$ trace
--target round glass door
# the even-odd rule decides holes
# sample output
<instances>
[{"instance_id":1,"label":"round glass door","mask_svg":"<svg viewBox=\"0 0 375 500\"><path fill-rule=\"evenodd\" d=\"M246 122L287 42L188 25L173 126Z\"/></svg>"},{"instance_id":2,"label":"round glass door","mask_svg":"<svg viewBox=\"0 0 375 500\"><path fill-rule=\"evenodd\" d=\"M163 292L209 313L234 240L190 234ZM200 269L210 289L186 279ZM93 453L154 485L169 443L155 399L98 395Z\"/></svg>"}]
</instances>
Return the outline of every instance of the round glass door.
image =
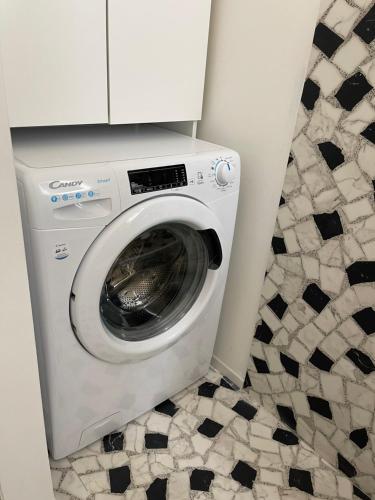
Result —
<instances>
[{"instance_id":1,"label":"round glass door","mask_svg":"<svg viewBox=\"0 0 375 500\"><path fill-rule=\"evenodd\" d=\"M100 299L100 313L102 321L110 333L123 340L130 341L142 341L159 335L173 326L185 315L195 302L204 284L211 260L210 255L210 245L207 245L207 238L199 232L186 225L177 223L169 223L156 226L142 233L123 250L112 266L104 282Z\"/></svg>"}]
</instances>

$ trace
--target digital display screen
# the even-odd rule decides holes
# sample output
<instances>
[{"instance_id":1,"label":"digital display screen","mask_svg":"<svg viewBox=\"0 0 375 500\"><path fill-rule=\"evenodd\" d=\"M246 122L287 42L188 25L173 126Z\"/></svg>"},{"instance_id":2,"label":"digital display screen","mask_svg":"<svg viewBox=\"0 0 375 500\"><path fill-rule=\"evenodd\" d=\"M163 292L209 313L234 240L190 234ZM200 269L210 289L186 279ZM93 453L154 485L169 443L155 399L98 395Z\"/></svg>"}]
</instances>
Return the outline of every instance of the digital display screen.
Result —
<instances>
[{"instance_id":1,"label":"digital display screen","mask_svg":"<svg viewBox=\"0 0 375 500\"><path fill-rule=\"evenodd\" d=\"M128 171L128 175L130 184L131 194L138 194L169 189L178 187L187 186L186 169L184 164L170 166L158 167L150 169L144 169Z\"/></svg>"}]
</instances>

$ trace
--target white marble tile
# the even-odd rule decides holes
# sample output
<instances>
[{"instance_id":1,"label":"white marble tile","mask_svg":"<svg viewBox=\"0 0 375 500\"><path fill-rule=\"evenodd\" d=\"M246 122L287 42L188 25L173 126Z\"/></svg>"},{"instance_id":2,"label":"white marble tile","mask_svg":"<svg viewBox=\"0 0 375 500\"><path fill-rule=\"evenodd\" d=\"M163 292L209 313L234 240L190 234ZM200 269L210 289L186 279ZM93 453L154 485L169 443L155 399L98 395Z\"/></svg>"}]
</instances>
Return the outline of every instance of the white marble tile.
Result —
<instances>
[{"instance_id":1,"label":"white marble tile","mask_svg":"<svg viewBox=\"0 0 375 500\"><path fill-rule=\"evenodd\" d=\"M130 457L130 466L131 470L132 480L135 486L142 486L146 485L150 483L152 479L150 472L150 469L147 454L141 454Z\"/></svg>"},{"instance_id":2,"label":"white marble tile","mask_svg":"<svg viewBox=\"0 0 375 500\"><path fill-rule=\"evenodd\" d=\"M355 347L359 346L363 339L363 333L361 329L357 324L352 318L349 318L343 322L336 330L341 333L344 339L351 345Z\"/></svg>"},{"instance_id":3,"label":"white marble tile","mask_svg":"<svg viewBox=\"0 0 375 500\"><path fill-rule=\"evenodd\" d=\"M213 452L209 452L207 461L205 467L213 471L223 475L228 476L234 467L234 460L224 457L217 453Z\"/></svg>"},{"instance_id":4,"label":"white marble tile","mask_svg":"<svg viewBox=\"0 0 375 500\"><path fill-rule=\"evenodd\" d=\"M158 432L163 434L167 434L168 432L171 421L171 419L169 416L157 414L158 413L152 413L149 418L146 425L148 430L152 432Z\"/></svg>"},{"instance_id":5,"label":"white marble tile","mask_svg":"<svg viewBox=\"0 0 375 500\"><path fill-rule=\"evenodd\" d=\"M297 220L304 218L313 213L314 211L311 201L310 196L307 192L302 192L291 197L288 202L288 205L291 211Z\"/></svg>"},{"instance_id":6,"label":"white marble tile","mask_svg":"<svg viewBox=\"0 0 375 500\"><path fill-rule=\"evenodd\" d=\"M329 102L324 99L319 99L315 105L314 111L308 127L306 133L310 140L314 142L319 141L326 141L332 138L339 121L343 113L342 109L334 106Z\"/></svg>"},{"instance_id":7,"label":"white marble tile","mask_svg":"<svg viewBox=\"0 0 375 500\"><path fill-rule=\"evenodd\" d=\"M85 457L72 461L72 466L73 468L79 475L100 470L100 466L96 457L92 456L93 457Z\"/></svg>"},{"instance_id":8,"label":"white marble tile","mask_svg":"<svg viewBox=\"0 0 375 500\"><path fill-rule=\"evenodd\" d=\"M100 472L95 472L88 474L80 475L80 478L87 490L91 493L98 493L106 491L110 489L107 473L104 471L98 471Z\"/></svg>"},{"instance_id":9,"label":"white marble tile","mask_svg":"<svg viewBox=\"0 0 375 500\"><path fill-rule=\"evenodd\" d=\"M146 492L145 489L141 488L134 488L136 489L127 490L125 493L125 500L147 500ZM117 500L117 498L112 499ZM121 496L120 499L121 500Z\"/></svg>"},{"instance_id":10,"label":"white marble tile","mask_svg":"<svg viewBox=\"0 0 375 500\"><path fill-rule=\"evenodd\" d=\"M372 206L367 198L363 198L359 200L346 205L343 205L342 209L349 222L354 222L361 218L368 217L374 213Z\"/></svg>"},{"instance_id":11,"label":"white marble tile","mask_svg":"<svg viewBox=\"0 0 375 500\"><path fill-rule=\"evenodd\" d=\"M177 439L170 442L169 444L169 448L172 455L173 456L178 457L182 457L191 454L193 450L189 442L186 438L180 438L182 439Z\"/></svg>"},{"instance_id":12,"label":"white marble tile","mask_svg":"<svg viewBox=\"0 0 375 500\"><path fill-rule=\"evenodd\" d=\"M333 186L333 179L326 166L320 163L313 166L301 174L307 188L310 192L312 196L315 196L322 191L327 189L327 187Z\"/></svg>"},{"instance_id":13,"label":"white marble tile","mask_svg":"<svg viewBox=\"0 0 375 500\"><path fill-rule=\"evenodd\" d=\"M360 134L375 118L375 111L374 107L369 104L368 101L364 100L342 121L341 125L343 129L351 134L356 135Z\"/></svg>"},{"instance_id":14,"label":"white marble tile","mask_svg":"<svg viewBox=\"0 0 375 500\"><path fill-rule=\"evenodd\" d=\"M305 111L303 107L304 106L299 106L296 124L294 134L294 138L298 136L301 132L309 120L308 116Z\"/></svg>"},{"instance_id":15,"label":"white marble tile","mask_svg":"<svg viewBox=\"0 0 375 500\"><path fill-rule=\"evenodd\" d=\"M311 75L311 79L315 81L319 85L324 96L327 97L331 95L342 83L344 79L339 70L329 61L323 58L317 65L313 71Z\"/></svg>"},{"instance_id":16,"label":"white marble tile","mask_svg":"<svg viewBox=\"0 0 375 500\"><path fill-rule=\"evenodd\" d=\"M322 265L320 267L320 277L321 287L323 291L330 294L338 295L342 289L344 281L346 274L341 268Z\"/></svg>"},{"instance_id":17,"label":"white marble tile","mask_svg":"<svg viewBox=\"0 0 375 500\"><path fill-rule=\"evenodd\" d=\"M330 212L334 210L341 202L340 193L337 188L333 188L324 191L314 197L313 202L317 213Z\"/></svg>"},{"instance_id":18,"label":"white marble tile","mask_svg":"<svg viewBox=\"0 0 375 500\"><path fill-rule=\"evenodd\" d=\"M292 226L296 223L296 219L287 205L284 205L279 211L277 219L280 226L281 230L284 230Z\"/></svg>"},{"instance_id":19,"label":"white marble tile","mask_svg":"<svg viewBox=\"0 0 375 500\"><path fill-rule=\"evenodd\" d=\"M127 453L119 451L115 453L104 453L95 457L101 466L103 468L107 470L112 468L121 467L129 462L129 458Z\"/></svg>"},{"instance_id":20,"label":"white marble tile","mask_svg":"<svg viewBox=\"0 0 375 500\"><path fill-rule=\"evenodd\" d=\"M307 221L300 223L295 226L295 230L297 235L298 241L302 249L307 252L319 249L321 245L319 235L315 223L311 220L307 220Z\"/></svg>"},{"instance_id":21,"label":"white marble tile","mask_svg":"<svg viewBox=\"0 0 375 500\"><path fill-rule=\"evenodd\" d=\"M293 142L292 146L292 150L298 163L298 167L301 172L314 165L318 162L316 151L308 138L304 134L300 134Z\"/></svg>"},{"instance_id":22,"label":"white marble tile","mask_svg":"<svg viewBox=\"0 0 375 500\"><path fill-rule=\"evenodd\" d=\"M305 363L309 357L310 355L309 351L299 342L297 340L293 340L291 344L289 349L289 353L300 363Z\"/></svg>"},{"instance_id":23,"label":"white marble tile","mask_svg":"<svg viewBox=\"0 0 375 500\"><path fill-rule=\"evenodd\" d=\"M362 171L366 173L370 178L375 178L375 147L367 143L362 143L360 149L358 153L358 159L357 157L358 164Z\"/></svg>"},{"instance_id":24,"label":"white marble tile","mask_svg":"<svg viewBox=\"0 0 375 500\"><path fill-rule=\"evenodd\" d=\"M81 500L87 500L91 494L89 492L83 484L75 471L69 470L64 477L61 483L60 488L62 492L65 492Z\"/></svg>"},{"instance_id":25,"label":"white marble tile","mask_svg":"<svg viewBox=\"0 0 375 500\"><path fill-rule=\"evenodd\" d=\"M175 472L170 475L168 482L168 499L171 500L179 499L182 500L190 500L190 480L188 472Z\"/></svg>"},{"instance_id":26,"label":"white marble tile","mask_svg":"<svg viewBox=\"0 0 375 500\"><path fill-rule=\"evenodd\" d=\"M272 484L270 485L283 486L283 484L284 486L282 473L279 471L274 471L261 468L260 473L260 480L265 483Z\"/></svg>"},{"instance_id":27,"label":"white marble tile","mask_svg":"<svg viewBox=\"0 0 375 500\"><path fill-rule=\"evenodd\" d=\"M338 322L336 317L333 314L329 307L328 306L324 308L324 309L315 320L314 322L316 326L326 334L330 333L336 326Z\"/></svg>"},{"instance_id":28,"label":"white marble tile","mask_svg":"<svg viewBox=\"0 0 375 500\"><path fill-rule=\"evenodd\" d=\"M349 33L358 19L361 13L359 9L351 6L344 0L337 0L329 11L325 18L324 23L342 37L346 37Z\"/></svg>"},{"instance_id":29,"label":"white marble tile","mask_svg":"<svg viewBox=\"0 0 375 500\"><path fill-rule=\"evenodd\" d=\"M275 441L268 439L266 439L255 436L250 435L249 438L250 447L254 448L258 450L264 451L272 453L277 453L279 449L278 443Z\"/></svg>"},{"instance_id":30,"label":"white marble tile","mask_svg":"<svg viewBox=\"0 0 375 500\"><path fill-rule=\"evenodd\" d=\"M342 356L344 352L349 349L349 345L345 342L337 332L333 331L332 333L327 336L320 345L321 349L332 359L335 360Z\"/></svg>"},{"instance_id":31,"label":"white marble tile","mask_svg":"<svg viewBox=\"0 0 375 500\"><path fill-rule=\"evenodd\" d=\"M315 349L323 339L324 336L317 328L312 322L301 329L298 333L298 338L312 353Z\"/></svg>"},{"instance_id":32,"label":"white marble tile","mask_svg":"<svg viewBox=\"0 0 375 500\"><path fill-rule=\"evenodd\" d=\"M175 467L173 457L167 453L150 453L148 457L149 459L150 470L154 476L158 476L170 473L171 471L175 470Z\"/></svg>"},{"instance_id":33,"label":"white marble tile","mask_svg":"<svg viewBox=\"0 0 375 500\"><path fill-rule=\"evenodd\" d=\"M336 478L333 472L329 470L325 469L316 469L314 473L314 492L320 495L324 495L329 497L333 497L337 496Z\"/></svg>"},{"instance_id":34,"label":"white marble tile","mask_svg":"<svg viewBox=\"0 0 375 500\"><path fill-rule=\"evenodd\" d=\"M301 181L296 165L293 163L288 166L288 167L286 171L286 175L284 181L283 189L283 193L287 195L300 188L301 184Z\"/></svg>"},{"instance_id":35,"label":"white marble tile","mask_svg":"<svg viewBox=\"0 0 375 500\"><path fill-rule=\"evenodd\" d=\"M254 487L255 493L256 491L257 500L280 500L280 497L277 486L271 486L260 483L255 483Z\"/></svg>"},{"instance_id":36,"label":"white marble tile","mask_svg":"<svg viewBox=\"0 0 375 500\"><path fill-rule=\"evenodd\" d=\"M332 59L334 63L338 65L340 69L349 75L364 61L369 54L369 52L366 46L362 40L354 34L353 34L345 44L340 47Z\"/></svg>"},{"instance_id":37,"label":"white marble tile","mask_svg":"<svg viewBox=\"0 0 375 500\"><path fill-rule=\"evenodd\" d=\"M372 192L373 190L362 174L357 164L353 161L334 171L333 175L337 183L339 189L347 201L352 201L357 198Z\"/></svg>"},{"instance_id":38,"label":"white marble tile","mask_svg":"<svg viewBox=\"0 0 375 500\"><path fill-rule=\"evenodd\" d=\"M362 408L370 411L374 411L375 403L375 393L372 391L365 388L364 386L348 381L347 384L347 397L348 401Z\"/></svg>"},{"instance_id":39,"label":"white marble tile","mask_svg":"<svg viewBox=\"0 0 375 500\"><path fill-rule=\"evenodd\" d=\"M55 490L57 490L59 486L63 473L61 470L51 470L51 476L53 488Z\"/></svg>"}]
</instances>

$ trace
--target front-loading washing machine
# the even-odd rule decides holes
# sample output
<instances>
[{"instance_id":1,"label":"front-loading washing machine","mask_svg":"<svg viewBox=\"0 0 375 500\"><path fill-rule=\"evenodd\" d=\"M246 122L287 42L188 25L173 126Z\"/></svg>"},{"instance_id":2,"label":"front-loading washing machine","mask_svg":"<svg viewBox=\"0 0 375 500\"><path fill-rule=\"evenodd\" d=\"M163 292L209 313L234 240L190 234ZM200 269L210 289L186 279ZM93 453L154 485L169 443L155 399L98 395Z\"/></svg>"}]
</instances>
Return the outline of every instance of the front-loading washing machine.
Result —
<instances>
[{"instance_id":1,"label":"front-loading washing machine","mask_svg":"<svg viewBox=\"0 0 375 500\"><path fill-rule=\"evenodd\" d=\"M19 129L12 133L26 250L48 443L51 455L58 459L86 446L149 410L206 374L212 355L226 280L234 230L240 179L240 159L235 151L152 126L93 127Z\"/></svg>"}]
</instances>

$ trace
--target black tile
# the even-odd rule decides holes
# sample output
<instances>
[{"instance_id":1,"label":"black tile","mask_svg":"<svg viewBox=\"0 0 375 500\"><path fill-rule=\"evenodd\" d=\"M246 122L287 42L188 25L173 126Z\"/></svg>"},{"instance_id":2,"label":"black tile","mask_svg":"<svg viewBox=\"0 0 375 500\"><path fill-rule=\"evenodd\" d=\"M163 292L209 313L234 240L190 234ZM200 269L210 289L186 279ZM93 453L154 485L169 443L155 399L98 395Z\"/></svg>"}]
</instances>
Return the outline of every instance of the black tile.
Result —
<instances>
[{"instance_id":1,"label":"black tile","mask_svg":"<svg viewBox=\"0 0 375 500\"><path fill-rule=\"evenodd\" d=\"M292 375L293 377L298 378L299 376L299 363L293 359L289 357L283 353L280 353L280 361L283 366L288 374Z\"/></svg>"},{"instance_id":2,"label":"black tile","mask_svg":"<svg viewBox=\"0 0 375 500\"><path fill-rule=\"evenodd\" d=\"M365 428L361 428L363 429L359 429L353 430L350 434L350 438L358 447L362 449L365 448L369 441L368 434Z\"/></svg>"},{"instance_id":3,"label":"black tile","mask_svg":"<svg viewBox=\"0 0 375 500\"><path fill-rule=\"evenodd\" d=\"M302 97L302 103L304 104L305 108L309 110L313 110L316 102L318 100L320 93L320 87L314 82L310 79L307 79L304 86Z\"/></svg>"},{"instance_id":4,"label":"black tile","mask_svg":"<svg viewBox=\"0 0 375 500\"><path fill-rule=\"evenodd\" d=\"M291 428L295 430L297 425L294 413L292 409L292 408L281 405L277 405L276 407L280 417L281 421L286 424Z\"/></svg>"},{"instance_id":5,"label":"black tile","mask_svg":"<svg viewBox=\"0 0 375 500\"><path fill-rule=\"evenodd\" d=\"M355 106L362 100L367 93L371 91L373 87L369 83L365 77L361 72L357 72L351 77L344 81L342 85L336 94L336 98L344 109L348 111L352 111Z\"/></svg>"},{"instance_id":6,"label":"black tile","mask_svg":"<svg viewBox=\"0 0 375 500\"><path fill-rule=\"evenodd\" d=\"M343 472L347 477L351 478L356 476L357 472L354 466L339 453L338 454L338 466L339 470Z\"/></svg>"},{"instance_id":7,"label":"black tile","mask_svg":"<svg viewBox=\"0 0 375 500\"><path fill-rule=\"evenodd\" d=\"M279 319L282 319L288 307L288 305L283 299L280 294L278 294L269 302L268 303L268 307L272 308L271 309L276 315Z\"/></svg>"},{"instance_id":8,"label":"black tile","mask_svg":"<svg viewBox=\"0 0 375 500\"><path fill-rule=\"evenodd\" d=\"M273 337L273 334L271 330L267 324L263 321L258 325L256 329L255 335L255 339L262 342L269 345Z\"/></svg>"},{"instance_id":9,"label":"black tile","mask_svg":"<svg viewBox=\"0 0 375 500\"><path fill-rule=\"evenodd\" d=\"M198 428L198 432L199 432L204 435L211 438L215 437L221 430L224 426L208 418L206 418L203 422Z\"/></svg>"},{"instance_id":10,"label":"black tile","mask_svg":"<svg viewBox=\"0 0 375 500\"><path fill-rule=\"evenodd\" d=\"M130 484L131 483L130 474L130 470L128 466L123 466L113 469L109 469L108 474L109 472L109 477L110 487L111 493L124 493Z\"/></svg>"},{"instance_id":11,"label":"black tile","mask_svg":"<svg viewBox=\"0 0 375 500\"><path fill-rule=\"evenodd\" d=\"M238 414L244 418L249 421L253 419L257 413L257 409L245 401L240 399L232 409Z\"/></svg>"},{"instance_id":12,"label":"black tile","mask_svg":"<svg viewBox=\"0 0 375 500\"><path fill-rule=\"evenodd\" d=\"M204 491L209 491L211 483L215 476L213 472L208 470L198 469L194 469L191 474L190 479L190 486L191 490Z\"/></svg>"},{"instance_id":13,"label":"black tile","mask_svg":"<svg viewBox=\"0 0 375 500\"><path fill-rule=\"evenodd\" d=\"M103 439L104 451L108 453L110 452L123 450L124 436L122 432L116 432L118 433L113 433L105 436Z\"/></svg>"},{"instance_id":14,"label":"black tile","mask_svg":"<svg viewBox=\"0 0 375 500\"><path fill-rule=\"evenodd\" d=\"M199 386L198 391L198 395L210 398L213 398L214 395L219 386L216 384L209 382L205 382Z\"/></svg>"},{"instance_id":15,"label":"black tile","mask_svg":"<svg viewBox=\"0 0 375 500\"><path fill-rule=\"evenodd\" d=\"M354 484L353 486L353 492L354 496L355 496L363 500L371 500L371 498L364 493L357 487Z\"/></svg>"},{"instance_id":16,"label":"black tile","mask_svg":"<svg viewBox=\"0 0 375 500\"><path fill-rule=\"evenodd\" d=\"M178 411L180 409L176 407L176 406L172 401L168 399L163 402L155 407L155 410L160 413L173 417Z\"/></svg>"},{"instance_id":17,"label":"black tile","mask_svg":"<svg viewBox=\"0 0 375 500\"><path fill-rule=\"evenodd\" d=\"M323 24L319 23L316 29L314 37L314 45L318 48L329 58L331 57L344 41L342 38Z\"/></svg>"},{"instance_id":18,"label":"black tile","mask_svg":"<svg viewBox=\"0 0 375 500\"><path fill-rule=\"evenodd\" d=\"M325 213L313 215L316 224L324 240L327 240L339 235L343 234L343 229L340 217L337 211L330 213Z\"/></svg>"},{"instance_id":19,"label":"black tile","mask_svg":"<svg viewBox=\"0 0 375 500\"><path fill-rule=\"evenodd\" d=\"M330 372L331 369L334 362L321 351L317 348L314 352L309 361L312 364L319 369L323 371Z\"/></svg>"},{"instance_id":20,"label":"black tile","mask_svg":"<svg viewBox=\"0 0 375 500\"><path fill-rule=\"evenodd\" d=\"M313 396L307 396L308 402L311 410L317 413L326 418L332 420L332 413L330 407L329 402L321 398Z\"/></svg>"},{"instance_id":21,"label":"black tile","mask_svg":"<svg viewBox=\"0 0 375 500\"><path fill-rule=\"evenodd\" d=\"M281 206L285 205L286 202L283 196L282 195L279 202L279 206Z\"/></svg>"},{"instance_id":22,"label":"black tile","mask_svg":"<svg viewBox=\"0 0 375 500\"><path fill-rule=\"evenodd\" d=\"M349 282L351 286L361 283L375 282L375 261L360 261L354 263L345 270L348 276Z\"/></svg>"},{"instance_id":23,"label":"black tile","mask_svg":"<svg viewBox=\"0 0 375 500\"><path fill-rule=\"evenodd\" d=\"M251 385L251 381L248 373L246 373L243 387L246 388L253 386Z\"/></svg>"},{"instance_id":24,"label":"black tile","mask_svg":"<svg viewBox=\"0 0 375 500\"><path fill-rule=\"evenodd\" d=\"M343 163L345 162L345 158L341 149L330 141L318 144L319 149L321 153L329 168L333 170Z\"/></svg>"},{"instance_id":25,"label":"black tile","mask_svg":"<svg viewBox=\"0 0 375 500\"><path fill-rule=\"evenodd\" d=\"M167 478L162 479L158 478L156 478L150 485L148 489L146 491L147 500L166 500L167 486Z\"/></svg>"},{"instance_id":26,"label":"black tile","mask_svg":"<svg viewBox=\"0 0 375 500\"><path fill-rule=\"evenodd\" d=\"M362 136L372 143L375 144L375 122L373 122L363 131L361 133Z\"/></svg>"},{"instance_id":27,"label":"black tile","mask_svg":"<svg viewBox=\"0 0 375 500\"><path fill-rule=\"evenodd\" d=\"M374 40L375 36L375 5L369 11L357 25L353 31L365 42L369 44Z\"/></svg>"},{"instance_id":28,"label":"black tile","mask_svg":"<svg viewBox=\"0 0 375 500\"><path fill-rule=\"evenodd\" d=\"M257 471L246 463L242 461L238 461L236 465L231 473L232 478L237 481L243 486L251 489L254 481L257 475Z\"/></svg>"},{"instance_id":29,"label":"black tile","mask_svg":"<svg viewBox=\"0 0 375 500\"><path fill-rule=\"evenodd\" d=\"M373 308L369 307L357 312L352 316L355 321L367 335L375 333L375 312Z\"/></svg>"},{"instance_id":30,"label":"black tile","mask_svg":"<svg viewBox=\"0 0 375 500\"><path fill-rule=\"evenodd\" d=\"M284 429L278 428L277 428L274 433L273 435L273 439L283 444L288 445L296 445L300 442L297 436L291 432Z\"/></svg>"},{"instance_id":31,"label":"black tile","mask_svg":"<svg viewBox=\"0 0 375 500\"><path fill-rule=\"evenodd\" d=\"M273 237L272 240L272 246L274 254L283 254L287 253L287 249L286 248L284 239L279 237Z\"/></svg>"},{"instance_id":32,"label":"black tile","mask_svg":"<svg viewBox=\"0 0 375 500\"><path fill-rule=\"evenodd\" d=\"M315 311L319 313L323 311L323 310L330 301L330 297L323 292L315 283L311 283L313 284L308 285L303 294L303 300L312 307Z\"/></svg>"},{"instance_id":33,"label":"black tile","mask_svg":"<svg viewBox=\"0 0 375 500\"><path fill-rule=\"evenodd\" d=\"M346 353L346 355L357 367L364 374L368 375L375 371L375 366L373 362L369 356L361 351L353 348Z\"/></svg>"},{"instance_id":34,"label":"black tile","mask_svg":"<svg viewBox=\"0 0 375 500\"><path fill-rule=\"evenodd\" d=\"M314 494L311 477L311 473L309 471L298 469L290 468L289 473L289 486L294 487L311 495Z\"/></svg>"},{"instance_id":35,"label":"black tile","mask_svg":"<svg viewBox=\"0 0 375 500\"><path fill-rule=\"evenodd\" d=\"M288 167L294 160L294 158L292 154L290 153L288 160Z\"/></svg>"},{"instance_id":36,"label":"black tile","mask_svg":"<svg viewBox=\"0 0 375 500\"><path fill-rule=\"evenodd\" d=\"M145 447L148 449L158 449L167 448L168 446L168 437L169 436L158 433L149 433L145 435Z\"/></svg>"},{"instance_id":37,"label":"black tile","mask_svg":"<svg viewBox=\"0 0 375 500\"><path fill-rule=\"evenodd\" d=\"M220 386L233 391L237 390L235 388L229 379L226 379L226 377L222 377L220 381Z\"/></svg>"},{"instance_id":38,"label":"black tile","mask_svg":"<svg viewBox=\"0 0 375 500\"><path fill-rule=\"evenodd\" d=\"M255 367L258 373L268 374L270 371L267 363L265 360L252 356Z\"/></svg>"}]
</instances>

